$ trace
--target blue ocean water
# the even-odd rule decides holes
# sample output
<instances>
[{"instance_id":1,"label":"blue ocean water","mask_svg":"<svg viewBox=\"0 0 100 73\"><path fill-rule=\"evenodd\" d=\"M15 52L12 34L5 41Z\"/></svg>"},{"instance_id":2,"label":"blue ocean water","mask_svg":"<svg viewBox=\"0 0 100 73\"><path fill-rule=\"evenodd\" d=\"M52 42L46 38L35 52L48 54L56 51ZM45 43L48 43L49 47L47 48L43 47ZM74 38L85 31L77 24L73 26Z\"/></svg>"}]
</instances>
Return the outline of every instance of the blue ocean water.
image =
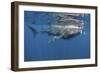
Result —
<instances>
[{"instance_id":1,"label":"blue ocean water","mask_svg":"<svg viewBox=\"0 0 100 73\"><path fill-rule=\"evenodd\" d=\"M59 12L47 12L31 11L24 11L24 61L36 61L53 60L62 60L67 59L65 60L70 59L85 59L90 58L90 14L84 14L84 15L82 18L81 16L75 17L74 18L81 20L84 22L84 27L83 32L85 32L85 34L81 34L77 36L70 39L59 39L54 42L49 43L48 41L49 41L54 37L52 36L48 36L48 34L44 34L40 32L48 29L48 25L50 25L56 22L54 21L58 19L54 16L54 15L58 13L61 13ZM63 14L62 12L61 14Z\"/></svg>"}]
</instances>

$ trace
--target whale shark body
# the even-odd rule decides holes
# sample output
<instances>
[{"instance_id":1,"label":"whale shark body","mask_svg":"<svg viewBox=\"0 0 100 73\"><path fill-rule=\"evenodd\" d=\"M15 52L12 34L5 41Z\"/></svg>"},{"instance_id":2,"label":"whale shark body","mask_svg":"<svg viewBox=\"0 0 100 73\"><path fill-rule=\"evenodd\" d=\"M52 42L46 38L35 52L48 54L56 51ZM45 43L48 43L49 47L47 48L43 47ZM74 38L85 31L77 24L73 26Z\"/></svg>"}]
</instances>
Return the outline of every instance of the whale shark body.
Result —
<instances>
[{"instance_id":1,"label":"whale shark body","mask_svg":"<svg viewBox=\"0 0 100 73\"><path fill-rule=\"evenodd\" d=\"M51 25L47 28L49 29L43 32L45 32L49 34L47 35L52 35L53 36L52 41L56 41L54 40L63 38L67 39L82 33L83 27L83 22L82 22L79 20L73 19L69 19L71 20L66 20L66 24L57 24Z\"/></svg>"}]
</instances>

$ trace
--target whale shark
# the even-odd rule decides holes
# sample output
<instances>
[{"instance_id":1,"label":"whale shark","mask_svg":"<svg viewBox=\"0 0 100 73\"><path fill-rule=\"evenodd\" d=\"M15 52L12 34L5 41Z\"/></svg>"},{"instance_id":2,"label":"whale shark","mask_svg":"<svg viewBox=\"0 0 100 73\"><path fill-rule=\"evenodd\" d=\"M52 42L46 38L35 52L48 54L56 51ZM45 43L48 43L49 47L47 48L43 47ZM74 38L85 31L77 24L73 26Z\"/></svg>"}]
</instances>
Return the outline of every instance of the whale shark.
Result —
<instances>
[{"instance_id":1,"label":"whale shark","mask_svg":"<svg viewBox=\"0 0 100 73\"><path fill-rule=\"evenodd\" d=\"M66 39L71 38L77 35L82 34L83 28L84 23L82 21L74 19L67 19L63 21L66 21L66 23L62 24L63 23L51 25L47 28L49 29L42 32L46 33L51 36L52 35L53 36L52 40L49 41L55 41L57 39L61 39L62 38Z\"/></svg>"}]
</instances>

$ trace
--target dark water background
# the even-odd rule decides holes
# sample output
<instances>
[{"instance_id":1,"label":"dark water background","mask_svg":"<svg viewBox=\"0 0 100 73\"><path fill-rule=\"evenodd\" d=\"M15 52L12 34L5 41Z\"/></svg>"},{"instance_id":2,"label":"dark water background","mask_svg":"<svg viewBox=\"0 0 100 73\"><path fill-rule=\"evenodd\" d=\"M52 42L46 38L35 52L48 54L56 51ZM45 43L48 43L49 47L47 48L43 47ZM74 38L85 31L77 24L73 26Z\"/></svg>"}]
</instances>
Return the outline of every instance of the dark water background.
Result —
<instances>
[{"instance_id":1,"label":"dark water background","mask_svg":"<svg viewBox=\"0 0 100 73\"><path fill-rule=\"evenodd\" d=\"M75 17L76 19L83 20L84 22L84 27L83 32L85 32L85 34L81 34L77 36L70 39L59 39L54 42L49 43L48 41L49 41L54 37L52 36L48 36L48 34L39 33L43 30L46 30L50 24L51 23L55 22L56 17L53 17L48 14L54 14L54 12L44 12L28 11L24 11L24 50L25 48L24 53L24 61L37 61L52 60L56 60L73 59L83 59L90 58L90 14L85 14L82 18L81 16L77 17ZM57 15L57 12L56 13Z\"/></svg>"}]
</instances>

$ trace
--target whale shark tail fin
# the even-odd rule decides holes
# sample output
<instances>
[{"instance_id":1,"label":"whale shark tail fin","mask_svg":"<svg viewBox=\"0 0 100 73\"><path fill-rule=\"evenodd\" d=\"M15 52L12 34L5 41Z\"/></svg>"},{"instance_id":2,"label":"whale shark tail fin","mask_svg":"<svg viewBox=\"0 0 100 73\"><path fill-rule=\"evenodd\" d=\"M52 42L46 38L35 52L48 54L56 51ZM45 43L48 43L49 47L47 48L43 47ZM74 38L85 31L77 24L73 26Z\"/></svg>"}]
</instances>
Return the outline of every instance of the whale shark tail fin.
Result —
<instances>
[{"instance_id":1,"label":"whale shark tail fin","mask_svg":"<svg viewBox=\"0 0 100 73\"><path fill-rule=\"evenodd\" d=\"M35 28L29 25L26 26L32 31L34 38L36 36L38 32L37 32Z\"/></svg>"}]
</instances>

